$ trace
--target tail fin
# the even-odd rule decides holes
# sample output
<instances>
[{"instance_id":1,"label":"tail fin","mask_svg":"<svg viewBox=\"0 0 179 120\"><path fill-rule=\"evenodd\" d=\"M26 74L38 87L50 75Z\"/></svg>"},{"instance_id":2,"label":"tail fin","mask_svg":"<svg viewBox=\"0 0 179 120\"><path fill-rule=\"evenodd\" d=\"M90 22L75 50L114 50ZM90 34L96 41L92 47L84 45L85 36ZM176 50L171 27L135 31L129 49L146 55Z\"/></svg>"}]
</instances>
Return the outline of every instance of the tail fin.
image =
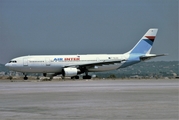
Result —
<instances>
[{"instance_id":1,"label":"tail fin","mask_svg":"<svg viewBox=\"0 0 179 120\"><path fill-rule=\"evenodd\" d=\"M128 53L136 53L145 54L149 54L152 48L153 43L157 33L158 29L154 28L152 28L148 30L145 34L139 41Z\"/></svg>"}]
</instances>

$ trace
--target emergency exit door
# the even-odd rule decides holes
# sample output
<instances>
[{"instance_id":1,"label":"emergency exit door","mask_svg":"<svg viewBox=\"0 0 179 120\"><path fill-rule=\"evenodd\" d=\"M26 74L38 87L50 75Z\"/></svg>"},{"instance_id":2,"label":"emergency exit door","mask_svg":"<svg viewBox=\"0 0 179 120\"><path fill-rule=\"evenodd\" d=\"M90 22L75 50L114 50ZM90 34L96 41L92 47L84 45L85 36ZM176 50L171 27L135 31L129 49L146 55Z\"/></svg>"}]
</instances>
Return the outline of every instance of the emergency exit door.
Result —
<instances>
[{"instance_id":1,"label":"emergency exit door","mask_svg":"<svg viewBox=\"0 0 179 120\"><path fill-rule=\"evenodd\" d=\"M28 59L23 59L23 64L24 66L28 66Z\"/></svg>"}]
</instances>

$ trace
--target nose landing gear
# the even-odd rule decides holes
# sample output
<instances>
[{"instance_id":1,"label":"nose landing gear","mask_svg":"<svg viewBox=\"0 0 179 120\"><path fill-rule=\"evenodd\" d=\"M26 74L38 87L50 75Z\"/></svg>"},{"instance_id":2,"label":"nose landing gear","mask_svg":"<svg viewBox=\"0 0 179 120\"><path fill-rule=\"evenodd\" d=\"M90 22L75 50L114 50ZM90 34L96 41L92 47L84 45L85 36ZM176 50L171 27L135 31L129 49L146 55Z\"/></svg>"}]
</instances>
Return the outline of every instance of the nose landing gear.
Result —
<instances>
[{"instance_id":1,"label":"nose landing gear","mask_svg":"<svg viewBox=\"0 0 179 120\"><path fill-rule=\"evenodd\" d=\"M24 74L25 76L24 75L24 80L28 80L28 78L26 74Z\"/></svg>"}]
</instances>

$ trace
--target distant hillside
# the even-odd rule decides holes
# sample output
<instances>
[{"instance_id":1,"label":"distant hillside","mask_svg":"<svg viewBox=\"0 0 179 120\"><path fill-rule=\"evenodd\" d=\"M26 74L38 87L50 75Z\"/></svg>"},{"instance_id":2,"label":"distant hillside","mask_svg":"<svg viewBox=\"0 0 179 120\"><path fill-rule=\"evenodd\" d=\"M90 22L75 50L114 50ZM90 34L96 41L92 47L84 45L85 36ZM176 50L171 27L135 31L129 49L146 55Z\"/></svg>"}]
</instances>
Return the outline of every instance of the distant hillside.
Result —
<instances>
[{"instance_id":1,"label":"distant hillside","mask_svg":"<svg viewBox=\"0 0 179 120\"><path fill-rule=\"evenodd\" d=\"M128 67L112 71L106 72L104 72L96 73L97 76L102 77L108 77L114 74L115 76L116 77L120 77L118 78L124 77L128 77L137 75L140 76L168 76L179 75L179 62L177 61L159 61L153 62L153 61L151 62L142 62Z\"/></svg>"}]
</instances>

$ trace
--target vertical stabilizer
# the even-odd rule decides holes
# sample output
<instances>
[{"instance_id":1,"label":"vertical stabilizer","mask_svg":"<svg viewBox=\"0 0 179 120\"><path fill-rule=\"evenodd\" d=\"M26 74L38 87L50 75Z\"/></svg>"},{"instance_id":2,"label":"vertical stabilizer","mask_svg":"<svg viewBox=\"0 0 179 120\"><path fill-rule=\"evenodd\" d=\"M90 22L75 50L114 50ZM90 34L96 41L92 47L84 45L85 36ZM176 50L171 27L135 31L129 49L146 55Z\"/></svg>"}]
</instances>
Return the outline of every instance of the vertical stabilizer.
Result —
<instances>
[{"instance_id":1,"label":"vertical stabilizer","mask_svg":"<svg viewBox=\"0 0 179 120\"><path fill-rule=\"evenodd\" d=\"M149 54L152 48L153 43L155 39L158 29L156 28L152 28L148 30L145 34L139 41L128 53L134 53L145 54Z\"/></svg>"}]
</instances>

